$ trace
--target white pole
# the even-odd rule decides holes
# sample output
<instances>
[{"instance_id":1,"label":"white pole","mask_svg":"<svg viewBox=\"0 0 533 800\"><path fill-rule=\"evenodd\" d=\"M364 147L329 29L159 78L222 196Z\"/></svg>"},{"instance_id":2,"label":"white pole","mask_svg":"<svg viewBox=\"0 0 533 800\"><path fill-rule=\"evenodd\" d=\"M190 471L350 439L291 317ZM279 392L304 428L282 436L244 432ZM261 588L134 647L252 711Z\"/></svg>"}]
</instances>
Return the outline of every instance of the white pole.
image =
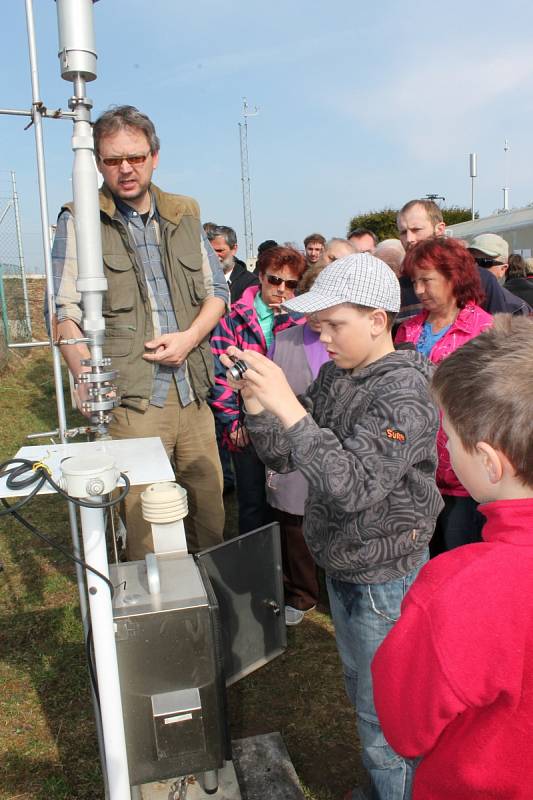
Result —
<instances>
[{"instance_id":1,"label":"white pole","mask_svg":"<svg viewBox=\"0 0 533 800\"><path fill-rule=\"evenodd\" d=\"M122 706L116 648L111 595L109 587L101 578L88 570L86 572L96 668L109 790L111 800L131 800ZM109 578L105 536L105 527L103 509L82 507L80 512L85 562ZM90 498L92 503L96 498Z\"/></svg>"},{"instance_id":2,"label":"white pole","mask_svg":"<svg viewBox=\"0 0 533 800\"><path fill-rule=\"evenodd\" d=\"M475 213L474 190L474 181L477 176L477 157L476 153L470 153L469 160L470 167L471 187L471 212L472 220L476 219L475 218Z\"/></svg>"}]
</instances>

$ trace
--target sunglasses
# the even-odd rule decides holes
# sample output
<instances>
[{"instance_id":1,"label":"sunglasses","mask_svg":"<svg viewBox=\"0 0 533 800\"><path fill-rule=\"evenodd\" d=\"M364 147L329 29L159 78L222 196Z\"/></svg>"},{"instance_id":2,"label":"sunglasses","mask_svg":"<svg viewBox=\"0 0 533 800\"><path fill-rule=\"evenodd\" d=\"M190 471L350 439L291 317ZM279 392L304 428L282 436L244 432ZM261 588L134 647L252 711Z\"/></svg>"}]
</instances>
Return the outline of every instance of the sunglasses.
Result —
<instances>
[{"instance_id":1,"label":"sunglasses","mask_svg":"<svg viewBox=\"0 0 533 800\"><path fill-rule=\"evenodd\" d=\"M501 266L501 263L491 258L486 258L480 257L475 259L476 263L481 267L487 268L498 265Z\"/></svg>"},{"instance_id":2,"label":"sunglasses","mask_svg":"<svg viewBox=\"0 0 533 800\"><path fill-rule=\"evenodd\" d=\"M148 154L125 156L115 157L100 157L103 164L110 167L116 167L121 166L124 160L131 165L138 165L143 164L146 160L150 153L146 153Z\"/></svg>"},{"instance_id":3,"label":"sunglasses","mask_svg":"<svg viewBox=\"0 0 533 800\"><path fill-rule=\"evenodd\" d=\"M286 288L290 290L294 290L298 287L299 281L295 279L284 279L272 274L265 273L265 276L269 284L276 286L280 286L285 283Z\"/></svg>"}]
</instances>

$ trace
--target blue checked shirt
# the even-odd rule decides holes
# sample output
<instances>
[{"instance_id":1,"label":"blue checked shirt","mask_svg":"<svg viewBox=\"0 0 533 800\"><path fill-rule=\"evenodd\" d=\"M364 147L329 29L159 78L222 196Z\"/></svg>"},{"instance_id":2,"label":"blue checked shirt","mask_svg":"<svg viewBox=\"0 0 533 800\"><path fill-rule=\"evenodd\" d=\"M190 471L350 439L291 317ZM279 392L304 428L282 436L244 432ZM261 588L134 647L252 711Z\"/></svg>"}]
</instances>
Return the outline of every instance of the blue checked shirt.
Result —
<instances>
[{"instance_id":1,"label":"blue checked shirt","mask_svg":"<svg viewBox=\"0 0 533 800\"><path fill-rule=\"evenodd\" d=\"M125 225L132 247L136 250L144 271L153 321L154 337L179 331L178 326L162 264L160 250L160 231L158 214L153 198L146 225L137 211L114 197L119 216ZM77 262L74 220L70 212L66 211L59 216L52 254L57 320L71 319L81 326L83 314L80 293L76 291ZM182 406L186 406L196 399L189 380L186 362L178 367L156 364L150 404L160 407L164 406L171 382L174 380ZM218 258L212 249L202 228L199 223L200 246L203 258L203 275L207 296L220 297L226 304L228 300L227 284Z\"/></svg>"}]
</instances>

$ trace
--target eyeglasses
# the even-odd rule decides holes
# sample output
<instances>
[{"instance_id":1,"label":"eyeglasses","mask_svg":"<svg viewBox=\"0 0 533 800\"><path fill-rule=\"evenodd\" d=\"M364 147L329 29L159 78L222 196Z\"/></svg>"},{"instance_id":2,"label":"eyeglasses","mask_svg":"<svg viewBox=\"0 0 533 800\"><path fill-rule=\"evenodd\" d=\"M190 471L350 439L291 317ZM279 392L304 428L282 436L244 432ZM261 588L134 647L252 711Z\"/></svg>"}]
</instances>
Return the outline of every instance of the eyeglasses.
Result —
<instances>
[{"instance_id":1,"label":"eyeglasses","mask_svg":"<svg viewBox=\"0 0 533 800\"><path fill-rule=\"evenodd\" d=\"M103 164L110 167L116 167L121 166L124 161L131 165L139 165L144 163L150 154L150 151L149 153L137 155L113 157L100 157Z\"/></svg>"},{"instance_id":2,"label":"eyeglasses","mask_svg":"<svg viewBox=\"0 0 533 800\"><path fill-rule=\"evenodd\" d=\"M475 258L476 263L481 267L487 268L498 265L499 266L503 265L499 261L489 258L477 257L479 258Z\"/></svg>"},{"instance_id":3,"label":"eyeglasses","mask_svg":"<svg viewBox=\"0 0 533 800\"><path fill-rule=\"evenodd\" d=\"M280 286L285 283L286 288L290 290L294 290L298 287L299 281L295 279L284 279L278 276L266 273L265 274L266 278L269 284L276 286Z\"/></svg>"}]
</instances>

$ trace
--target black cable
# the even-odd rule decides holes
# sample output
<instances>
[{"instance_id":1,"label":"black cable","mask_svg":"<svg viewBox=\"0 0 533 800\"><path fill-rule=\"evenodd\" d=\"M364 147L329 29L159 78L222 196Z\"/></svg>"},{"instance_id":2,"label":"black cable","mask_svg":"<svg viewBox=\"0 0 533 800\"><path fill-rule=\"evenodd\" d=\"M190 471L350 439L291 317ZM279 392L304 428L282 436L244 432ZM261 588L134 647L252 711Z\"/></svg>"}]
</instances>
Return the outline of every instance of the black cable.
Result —
<instances>
[{"instance_id":1,"label":"black cable","mask_svg":"<svg viewBox=\"0 0 533 800\"><path fill-rule=\"evenodd\" d=\"M24 497L20 500L9 506L12 512L0 510L0 516L8 515L6 513L13 513L27 504L39 491L46 482L46 472L42 469L42 474L38 475L37 472L33 472L32 481L37 483L28 495ZM6 482L6 486L13 489L17 487L11 485L11 477L13 473L17 474L20 468L8 470L6 468L10 465L18 463L25 465L24 473L27 471L27 466L30 462L24 459L11 459L0 464L0 478L7 475ZM32 485L29 482L24 485Z\"/></svg>"},{"instance_id":2,"label":"black cable","mask_svg":"<svg viewBox=\"0 0 533 800\"><path fill-rule=\"evenodd\" d=\"M86 570L91 572L102 580L107 584L111 594L112 599L114 595L114 587L110 580L103 574L80 558L71 553L67 548L44 533L14 510L14 507L9 505L4 498L0 498L2 504L13 516L16 520L43 541L51 547L57 549L73 562L78 564Z\"/></svg>"},{"instance_id":3,"label":"black cable","mask_svg":"<svg viewBox=\"0 0 533 800\"><path fill-rule=\"evenodd\" d=\"M42 487L45 482L49 483L57 493L78 507L99 508L110 508L118 504L124 499L130 488L130 481L126 474L121 472L120 476L124 482L124 487L117 497L104 502L91 502L72 497L57 484L44 466L40 464L36 465L32 460L18 458L6 461L0 464L0 477L6 476L6 485L8 489L17 490L36 484L29 494L24 498L11 506L7 505L7 509L18 510L28 503ZM10 510L0 511L0 516L8 515ZM25 478L21 477L26 473L31 473ZM19 467L14 467L13 464L19 464Z\"/></svg>"},{"instance_id":4,"label":"black cable","mask_svg":"<svg viewBox=\"0 0 533 800\"><path fill-rule=\"evenodd\" d=\"M100 578L108 586L112 600L114 595L114 586L106 576L83 560L74 555L65 547L53 539L19 514L18 510L24 506L38 493L45 483L49 483L57 492L78 507L102 508L110 508L121 502L130 489L130 481L125 473L119 473L124 482L124 487L117 497L105 502L94 503L70 497L52 478L44 466L26 459L15 458L4 462L0 464L0 477L6 476L6 487L15 490L19 490L34 485L30 492L20 500L11 505L4 498L0 498L4 509L0 511L0 516L12 515L17 521L49 546L58 550L70 560ZM94 659L94 645L91 622L89 618L85 646L90 678L99 710L100 710L100 701ZM27 478L22 477L29 472Z\"/></svg>"},{"instance_id":5,"label":"black cable","mask_svg":"<svg viewBox=\"0 0 533 800\"><path fill-rule=\"evenodd\" d=\"M100 704L100 700L97 681L96 672L94 661L94 643L92 631L92 624L89 618L88 624L87 637L85 641L86 655L90 678L99 711L101 712Z\"/></svg>"}]
</instances>

